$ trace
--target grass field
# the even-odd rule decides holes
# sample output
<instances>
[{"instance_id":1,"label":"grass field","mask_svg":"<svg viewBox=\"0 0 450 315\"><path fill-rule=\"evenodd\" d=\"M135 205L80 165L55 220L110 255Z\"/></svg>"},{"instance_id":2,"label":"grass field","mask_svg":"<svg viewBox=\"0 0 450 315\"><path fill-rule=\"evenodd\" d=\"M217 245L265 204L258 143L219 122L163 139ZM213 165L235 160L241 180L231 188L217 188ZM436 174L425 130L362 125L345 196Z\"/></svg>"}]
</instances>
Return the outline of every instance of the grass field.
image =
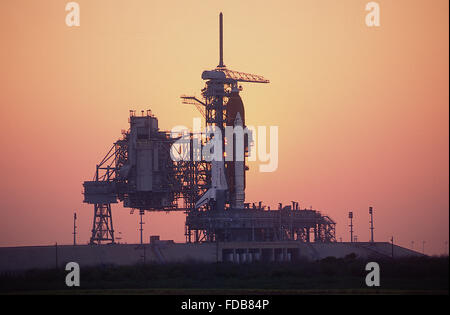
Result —
<instances>
[{"instance_id":1,"label":"grass field","mask_svg":"<svg viewBox=\"0 0 450 315\"><path fill-rule=\"evenodd\" d=\"M117 266L81 267L80 278L80 287L66 287L65 278L68 271L62 270L31 270L18 274L0 274L0 293L5 294L163 294L191 295L233 294L261 294L265 295L294 294L448 294L448 280L449 262L448 257L434 257L387 260L379 261L381 286L369 288L365 285L365 278L368 272L364 270L367 261L349 256L343 259L329 258L318 261L300 261L293 263L257 263L238 265L226 263L212 264L199 263L167 264L152 264L129 266Z\"/></svg>"}]
</instances>

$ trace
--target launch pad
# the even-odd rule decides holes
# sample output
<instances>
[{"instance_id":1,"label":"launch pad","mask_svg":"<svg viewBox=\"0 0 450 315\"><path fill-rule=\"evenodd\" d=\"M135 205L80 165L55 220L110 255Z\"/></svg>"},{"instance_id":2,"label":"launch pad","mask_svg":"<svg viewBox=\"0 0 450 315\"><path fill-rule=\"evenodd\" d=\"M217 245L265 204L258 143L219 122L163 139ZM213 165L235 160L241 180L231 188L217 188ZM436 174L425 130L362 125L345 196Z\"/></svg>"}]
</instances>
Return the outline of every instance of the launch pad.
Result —
<instances>
[{"instance_id":1,"label":"launch pad","mask_svg":"<svg viewBox=\"0 0 450 315\"><path fill-rule=\"evenodd\" d=\"M122 138L117 141L96 168L94 180L84 182L84 202L94 206L94 215L91 244L115 243L111 209L112 203L123 202L124 207L139 210L141 215L146 211L184 211L186 215L185 237L187 243L212 242L263 242L268 241L335 242L335 222L329 217L311 209L300 209L297 202L284 206L280 203L277 209L271 209L260 202L251 204L245 202L246 172L249 168L246 164L252 142L252 132L246 128L244 105L240 96L242 89L241 83L270 83L262 76L231 70L223 64L223 19L220 13L219 28L219 64L216 68L202 72L202 79L206 81L200 97L181 95L182 103L195 105L204 118L206 135L201 139L193 132L179 134L158 130L158 120L149 110L137 116L135 111L130 111L130 130L122 132ZM212 142L216 144L209 148L210 159L197 151ZM233 152L232 157L224 154L227 148ZM225 132L230 128L234 129L232 134Z\"/></svg>"}]
</instances>

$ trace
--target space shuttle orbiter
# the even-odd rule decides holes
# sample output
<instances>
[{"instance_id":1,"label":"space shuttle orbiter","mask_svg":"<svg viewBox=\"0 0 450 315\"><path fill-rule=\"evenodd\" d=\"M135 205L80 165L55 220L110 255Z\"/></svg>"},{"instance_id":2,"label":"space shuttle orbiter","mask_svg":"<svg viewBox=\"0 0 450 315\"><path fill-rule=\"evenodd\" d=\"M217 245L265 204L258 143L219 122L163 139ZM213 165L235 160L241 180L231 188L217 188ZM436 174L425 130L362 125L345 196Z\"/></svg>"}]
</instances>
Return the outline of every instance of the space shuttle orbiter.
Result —
<instances>
[{"instance_id":1,"label":"space shuttle orbiter","mask_svg":"<svg viewBox=\"0 0 450 315\"><path fill-rule=\"evenodd\" d=\"M195 207L198 208L208 203L213 199L219 209L223 209L225 205L226 193L228 188L224 170L224 161L217 161L213 160L211 163L211 186L196 203Z\"/></svg>"}]
</instances>

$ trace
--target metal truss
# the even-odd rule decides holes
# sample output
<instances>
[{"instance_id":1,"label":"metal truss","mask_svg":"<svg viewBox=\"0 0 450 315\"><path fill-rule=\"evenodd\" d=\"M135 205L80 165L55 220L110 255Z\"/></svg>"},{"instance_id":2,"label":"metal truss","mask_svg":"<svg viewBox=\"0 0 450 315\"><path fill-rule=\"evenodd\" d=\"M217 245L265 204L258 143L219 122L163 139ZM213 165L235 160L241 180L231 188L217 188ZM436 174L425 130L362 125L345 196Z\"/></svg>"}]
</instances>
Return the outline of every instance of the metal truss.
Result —
<instances>
[{"instance_id":1,"label":"metal truss","mask_svg":"<svg viewBox=\"0 0 450 315\"><path fill-rule=\"evenodd\" d=\"M94 219L93 224L92 235L90 240L90 244L100 244L103 242L107 242L111 244L115 244L113 224L111 210L111 204L94 204Z\"/></svg>"},{"instance_id":2,"label":"metal truss","mask_svg":"<svg viewBox=\"0 0 450 315\"><path fill-rule=\"evenodd\" d=\"M203 242L218 241L222 242L233 241L284 241L288 240L292 241L309 242L335 242L335 222L326 216L322 216L319 211L311 210L292 210L288 208L276 210L266 210L262 208L255 209L230 209L220 212L201 211L191 212L186 219L186 233L188 242Z\"/></svg>"}]
</instances>

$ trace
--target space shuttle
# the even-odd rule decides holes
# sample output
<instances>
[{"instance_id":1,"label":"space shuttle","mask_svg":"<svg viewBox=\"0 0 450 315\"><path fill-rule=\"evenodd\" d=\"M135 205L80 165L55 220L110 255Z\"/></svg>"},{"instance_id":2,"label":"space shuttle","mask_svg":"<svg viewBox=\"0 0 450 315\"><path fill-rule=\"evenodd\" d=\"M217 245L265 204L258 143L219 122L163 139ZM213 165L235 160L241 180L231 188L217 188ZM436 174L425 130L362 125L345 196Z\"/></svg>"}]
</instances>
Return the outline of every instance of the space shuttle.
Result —
<instances>
[{"instance_id":1,"label":"space shuttle","mask_svg":"<svg viewBox=\"0 0 450 315\"><path fill-rule=\"evenodd\" d=\"M244 209L245 193L245 171L249 169L245 166L245 157L248 150L248 145L250 141L249 136L244 133L244 159L241 161L236 159L236 154L233 152L233 161L213 161L211 167L211 188L203 194L194 207L198 208L208 203L213 202L215 203L214 209L225 209L225 204L229 203L232 208L239 209ZM245 116L244 105L239 94L241 87L238 88L238 82L261 83L270 83L263 76L230 70L224 65L223 58L223 16L220 12L219 19L219 64L214 70L207 70L202 73L202 79L208 80L208 83L216 83L211 85L216 87L211 90L213 97L217 93L218 98L222 100L223 91L218 91L217 86L226 86L231 87L231 91L228 91L226 97L228 101L223 103L220 101L225 111L226 126L241 127L245 130ZM236 152L236 146L239 141L233 141L233 151Z\"/></svg>"}]
</instances>

